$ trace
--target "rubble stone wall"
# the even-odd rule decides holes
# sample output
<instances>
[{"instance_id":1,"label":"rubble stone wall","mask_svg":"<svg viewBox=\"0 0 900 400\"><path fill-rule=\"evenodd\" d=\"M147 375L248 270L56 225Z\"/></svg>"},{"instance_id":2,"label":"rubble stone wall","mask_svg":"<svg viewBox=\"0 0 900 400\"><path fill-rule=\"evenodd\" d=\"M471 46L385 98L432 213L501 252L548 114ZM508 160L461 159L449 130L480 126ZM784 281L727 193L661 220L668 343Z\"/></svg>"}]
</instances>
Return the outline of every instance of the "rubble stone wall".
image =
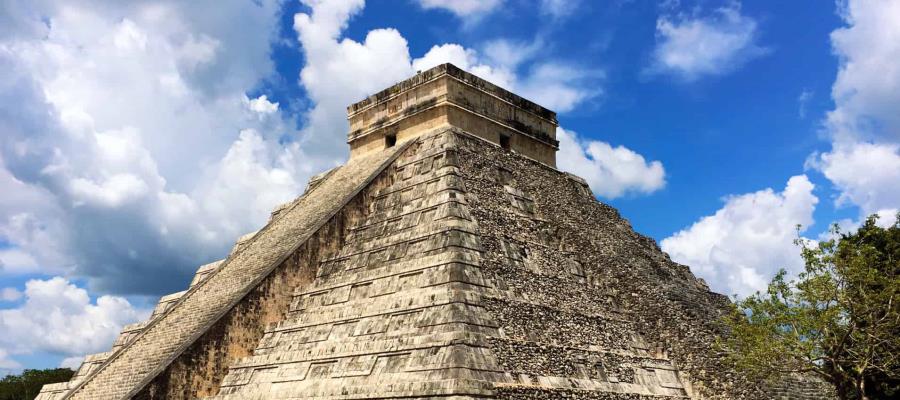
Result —
<instances>
[{"instance_id":1,"label":"rubble stone wall","mask_svg":"<svg viewBox=\"0 0 900 400\"><path fill-rule=\"evenodd\" d=\"M486 303L505 337L491 341L491 347L503 366L517 373L599 379L615 382L684 386L687 395L698 398L751 399L787 398L796 399L821 399L829 392L790 380L780 383L748 382L719 357L713 341L723 330L717 319L726 309L727 297L712 292L684 266L671 261L651 239L637 234L615 209L595 200L583 181L467 136L460 146L460 162L470 167L462 169L473 217L478 221L482 244L484 274L502 294ZM607 394L560 388L530 389L523 387L499 391L500 398L612 398Z\"/></svg>"}]
</instances>

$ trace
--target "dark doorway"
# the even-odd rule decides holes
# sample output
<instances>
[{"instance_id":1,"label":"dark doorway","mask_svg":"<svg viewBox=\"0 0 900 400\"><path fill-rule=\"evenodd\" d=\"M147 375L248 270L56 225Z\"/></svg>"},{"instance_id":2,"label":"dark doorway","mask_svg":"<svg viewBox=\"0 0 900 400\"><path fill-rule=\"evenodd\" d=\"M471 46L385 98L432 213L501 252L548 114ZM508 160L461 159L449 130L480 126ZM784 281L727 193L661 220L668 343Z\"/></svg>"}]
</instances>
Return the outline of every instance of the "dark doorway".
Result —
<instances>
[{"instance_id":1,"label":"dark doorway","mask_svg":"<svg viewBox=\"0 0 900 400\"><path fill-rule=\"evenodd\" d=\"M504 149L509 150L511 146L510 143L510 136L508 135L501 134L500 137L500 146Z\"/></svg>"}]
</instances>

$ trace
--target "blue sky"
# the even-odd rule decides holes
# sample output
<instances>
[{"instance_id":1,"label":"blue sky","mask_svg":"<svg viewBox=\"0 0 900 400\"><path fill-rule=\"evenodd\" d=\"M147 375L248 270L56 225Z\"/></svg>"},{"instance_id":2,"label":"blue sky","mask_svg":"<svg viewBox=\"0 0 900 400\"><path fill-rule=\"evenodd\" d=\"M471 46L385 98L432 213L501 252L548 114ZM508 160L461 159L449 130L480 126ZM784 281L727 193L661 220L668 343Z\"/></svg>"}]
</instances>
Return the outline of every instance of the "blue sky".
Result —
<instances>
[{"instance_id":1,"label":"blue sky","mask_svg":"<svg viewBox=\"0 0 900 400\"><path fill-rule=\"evenodd\" d=\"M900 65L900 1L612 1L514 0L278 1L214 2L137 1L108 7L86 2L8 2L0 12L0 261L0 373L60 365L77 366L84 354L106 350L123 325L144 317L160 295L184 289L197 266L223 257L239 235L260 228L273 206L299 195L309 176L346 160L344 106L415 72L448 61L559 111L560 168L585 176L599 200L615 206L639 232L656 239L667 252L723 294L746 294L761 288L780 267L795 273L802 265L792 241L799 223L805 238L817 240L832 222L851 228L865 215L878 212L886 223L900 205Z\"/></svg>"}]
</instances>

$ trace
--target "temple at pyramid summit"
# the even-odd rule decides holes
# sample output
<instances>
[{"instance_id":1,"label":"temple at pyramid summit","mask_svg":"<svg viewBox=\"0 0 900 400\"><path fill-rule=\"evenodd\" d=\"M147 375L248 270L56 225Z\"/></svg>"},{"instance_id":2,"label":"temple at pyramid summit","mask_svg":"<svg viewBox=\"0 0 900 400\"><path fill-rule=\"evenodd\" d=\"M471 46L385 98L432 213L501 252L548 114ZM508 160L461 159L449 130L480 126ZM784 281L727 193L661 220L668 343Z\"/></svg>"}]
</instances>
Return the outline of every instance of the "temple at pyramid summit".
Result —
<instances>
[{"instance_id":1,"label":"temple at pyramid summit","mask_svg":"<svg viewBox=\"0 0 900 400\"><path fill-rule=\"evenodd\" d=\"M596 200L583 179L556 169L556 113L449 64L444 64L422 72L348 107L350 158L346 164L312 178L302 196L275 209L262 229L241 237L224 259L200 267L185 291L163 296L149 320L125 327L110 351L87 356L71 382L45 385L38 399L529 399L823 399L822 384L806 377L788 376L778 382L750 382L719 357L714 340L724 332L717 319L727 311L728 298L713 292L685 266L672 262L651 239L636 233L616 210Z\"/></svg>"}]
</instances>

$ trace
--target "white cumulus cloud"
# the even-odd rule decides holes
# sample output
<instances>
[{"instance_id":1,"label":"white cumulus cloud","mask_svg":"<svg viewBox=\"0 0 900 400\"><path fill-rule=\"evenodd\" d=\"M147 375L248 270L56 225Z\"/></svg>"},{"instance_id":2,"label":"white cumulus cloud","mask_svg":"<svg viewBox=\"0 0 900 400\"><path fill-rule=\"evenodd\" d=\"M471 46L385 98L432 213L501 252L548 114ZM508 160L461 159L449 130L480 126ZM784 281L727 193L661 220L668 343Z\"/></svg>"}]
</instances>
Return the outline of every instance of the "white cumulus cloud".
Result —
<instances>
[{"instance_id":1,"label":"white cumulus cloud","mask_svg":"<svg viewBox=\"0 0 900 400\"><path fill-rule=\"evenodd\" d=\"M765 54L768 50L756 44L758 33L757 22L751 18L741 14L740 3L733 3L717 9L709 16L662 16L658 19L656 28L657 42L652 54L652 64L646 71L652 74L670 74L686 81L693 81L703 76L722 75L732 71L752 59Z\"/></svg>"},{"instance_id":2,"label":"white cumulus cloud","mask_svg":"<svg viewBox=\"0 0 900 400\"><path fill-rule=\"evenodd\" d=\"M813 222L813 212L819 199L813 193L814 186L805 175L790 177L783 191L776 192L770 188L750 193L728 196L723 207L713 214L702 218L690 226L661 241L661 249L668 253L674 261L690 266L693 272L706 280L713 291L744 296L764 289L775 272L784 267L793 275L801 270L803 265L799 249L793 243L797 233L796 227L799 223L805 231Z\"/></svg>"},{"instance_id":3,"label":"white cumulus cloud","mask_svg":"<svg viewBox=\"0 0 900 400\"><path fill-rule=\"evenodd\" d=\"M900 66L897 62L900 57L900 0L852 0L845 3L841 13L847 25L832 32L831 37L832 47L839 60L838 74L832 88L832 97L837 107L827 114L826 124L837 140L852 140L871 139L900 141L900 115L897 111L900 100Z\"/></svg>"},{"instance_id":4,"label":"white cumulus cloud","mask_svg":"<svg viewBox=\"0 0 900 400\"><path fill-rule=\"evenodd\" d=\"M865 216L875 213L886 215L895 214L900 208L900 144L878 144L859 142L860 143L838 144L829 152L822 154L813 166L824 174L836 187L841 192L836 201L838 205L857 205Z\"/></svg>"},{"instance_id":5,"label":"white cumulus cloud","mask_svg":"<svg viewBox=\"0 0 900 400\"><path fill-rule=\"evenodd\" d=\"M262 95L254 99L245 98L246 103L251 110L261 114L270 114L275 112L278 110L279 104L278 102L270 102L266 95Z\"/></svg>"},{"instance_id":6,"label":"white cumulus cloud","mask_svg":"<svg viewBox=\"0 0 900 400\"><path fill-rule=\"evenodd\" d=\"M294 16L294 26L307 61L300 73L300 79L314 105L308 114L308 124L304 131L304 144L318 149L317 154L308 154L332 165L342 162L346 157L346 136L348 129L346 118L346 106L414 74L411 66L407 42L397 30L389 28L369 31L362 43L341 36L351 16L362 11L364 1L326 1L308 2L312 10L310 14L299 13Z\"/></svg>"},{"instance_id":7,"label":"white cumulus cloud","mask_svg":"<svg viewBox=\"0 0 900 400\"><path fill-rule=\"evenodd\" d=\"M883 222L893 221L895 213L900 209L900 105L900 66L897 62L900 57L900 0L882 1L853 0L843 3L841 13L847 25L831 33L832 46L839 60L839 68L831 93L836 107L827 113L824 124L832 142L831 151L814 155L808 165L823 173L840 193L836 200L838 206L856 205L860 210L860 219L874 213L881 215Z\"/></svg>"},{"instance_id":8,"label":"white cumulus cloud","mask_svg":"<svg viewBox=\"0 0 900 400\"><path fill-rule=\"evenodd\" d=\"M112 5L87 2L22 2L17 8L21 11L5 17L28 29L14 32L0 29L0 106L0 183L14 190L0 201L0 241L10 244L0 254L3 274L42 273L86 277L92 288L106 292L157 294L179 287L200 264L222 256L236 237L263 224L270 208L299 194L307 176L328 166L305 160L298 145L288 138L297 138L291 116L285 115L264 95L251 100L246 95L273 72L269 51L278 26L279 1L248 2L125 2ZM251 139L258 139L253 151L243 151ZM225 169L256 172L240 174L224 173ZM241 20L241 29L235 29L235 20ZM218 12L207 12L212 4Z\"/></svg>"},{"instance_id":9,"label":"white cumulus cloud","mask_svg":"<svg viewBox=\"0 0 900 400\"><path fill-rule=\"evenodd\" d=\"M2 355L29 354L39 352L80 357L86 354L108 350L123 326L147 317L149 313L147 310L137 310L124 298L113 296L102 296L92 302L86 290L79 288L63 278L56 277L46 280L32 280L26 283L24 304L16 308L0 310L0 331L5 332L0 337L0 363L3 359Z\"/></svg>"},{"instance_id":10,"label":"white cumulus cloud","mask_svg":"<svg viewBox=\"0 0 900 400\"><path fill-rule=\"evenodd\" d=\"M605 142L578 138L577 133L559 128L557 132L557 139L561 142L557 158L558 167L586 179L595 194L610 199L630 194L649 194L665 187L665 171L661 162L656 160L648 162L643 156L623 146L614 147Z\"/></svg>"},{"instance_id":11,"label":"white cumulus cloud","mask_svg":"<svg viewBox=\"0 0 900 400\"><path fill-rule=\"evenodd\" d=\"M60 362L59 367L64 368L68 368L73 370L77 370L80 366L85 358L84 356L73 356L71 357L66 357Z\"/></svg>"}]
</instances>

